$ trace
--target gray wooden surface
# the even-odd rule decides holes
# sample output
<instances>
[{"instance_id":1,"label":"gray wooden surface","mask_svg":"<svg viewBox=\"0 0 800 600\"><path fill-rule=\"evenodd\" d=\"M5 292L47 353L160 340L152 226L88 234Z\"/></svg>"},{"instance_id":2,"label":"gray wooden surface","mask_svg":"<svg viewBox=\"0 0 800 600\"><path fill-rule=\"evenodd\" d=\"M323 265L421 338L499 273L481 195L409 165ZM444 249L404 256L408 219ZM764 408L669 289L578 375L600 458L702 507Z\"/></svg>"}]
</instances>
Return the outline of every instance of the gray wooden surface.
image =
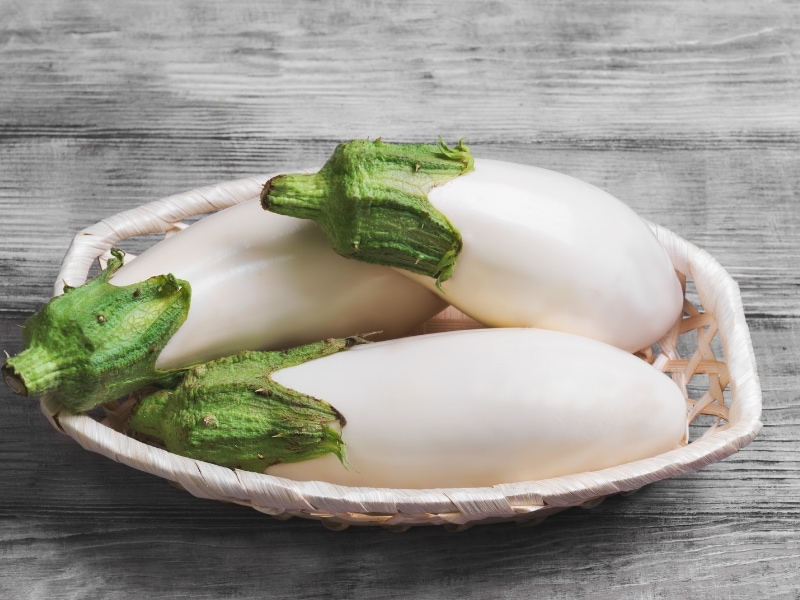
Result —
<instances>
[{"instance_id":1,"label":"gray wooden surface","mask_svg":"<svg viewBox=\"0 0 800 600\"><path fill-rule=\"evenodd\" d=\"M583 178L612 192L645 216L709 251L739 281L763 383L765 429L746 450L699 473L655 484L628 498L612 498L593 510L571 509L534 528L494 524L456 534L424 527L401 534L359 527L336 533L305 520L278 521L248 509L196 499L162 481L85 451L47 424L36 403L0 389L0 597L7 598L673 598L800 598L799 363L800 352L800 5L793 1L613 0L523 0L381 3L366 0L268 2L0 0L0 351L19 352L22 321L47 300L63 254L75 231L126 208L194 187L299 165L319 163L341 139L381 136L391 141L469 140L476 155L547 166Z\"/></svg>"}]
</instances>

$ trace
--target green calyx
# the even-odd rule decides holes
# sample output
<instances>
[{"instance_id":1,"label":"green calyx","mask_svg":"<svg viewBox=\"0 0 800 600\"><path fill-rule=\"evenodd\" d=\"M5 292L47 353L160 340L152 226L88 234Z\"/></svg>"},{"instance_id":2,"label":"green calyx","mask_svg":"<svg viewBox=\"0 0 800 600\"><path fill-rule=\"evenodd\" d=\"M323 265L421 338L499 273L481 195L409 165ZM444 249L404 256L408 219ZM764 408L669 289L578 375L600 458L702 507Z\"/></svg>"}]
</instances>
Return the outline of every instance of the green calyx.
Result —
<instances>
[{"instance_id":1,"label":"green calyx","mask_svg":"<svg viewBox=\"0 0 800 600\"><path fill-rule=\"evenodd\" d=\"M106 267L97 277L78 287L65 287L65 293L52 299L24 323L24 351L7 359L2 368L3 377L13 392L28 396L41 396L49 394L64 407L74 412L80 412L128 394L146 385L172 385L180 375L180 371L160 371L155 368L155 362L161 350L186 319L190 303L191 291L189 284L170 275L157 276L140 283L127 286L114 286L108 280L122 266L124 252L114 249Z\"/></svg>"},{"instance_id":2,"label":"green calyx","mask_svg":"<svg viewBox=\"0 0 800 600\"><path fill-rule=\"evenodd\" d=\"M468 147L461 142L451 149L443 141L438 144L389 144L378 140L372 141L358 140L340 144L319 172L311 174L289 174L276 176L266 183L260 196L263 208L275 213L314 220L322 227L335 251L340 255L370 263L401 268L435 278L438 285L452 276L462 245L461 233L428 201L428 193L435 187L473 170L473 159Z\"/></svg>"},{"instance_id":3,"label":"green calyx","mask_svg":"<svg viewBox=\"0 0 800 600\"><path fill-rule=\"evenodd\" d=\"M227 467L259 472L276 463L296 462L332 453L345 463L345 449L340 434L333 424L345 425L345 418L327 402L282 386L272 379L271 374L276 371L343 350L366 341L362 336L353 338L331 339L288 350L268 352L245 351L233 356L214 360L189 370L179 385L171 390L161 390L141 399L132 411L128 425L131 430L159 439L173 453Z\"/></svg>"}]
</instances>

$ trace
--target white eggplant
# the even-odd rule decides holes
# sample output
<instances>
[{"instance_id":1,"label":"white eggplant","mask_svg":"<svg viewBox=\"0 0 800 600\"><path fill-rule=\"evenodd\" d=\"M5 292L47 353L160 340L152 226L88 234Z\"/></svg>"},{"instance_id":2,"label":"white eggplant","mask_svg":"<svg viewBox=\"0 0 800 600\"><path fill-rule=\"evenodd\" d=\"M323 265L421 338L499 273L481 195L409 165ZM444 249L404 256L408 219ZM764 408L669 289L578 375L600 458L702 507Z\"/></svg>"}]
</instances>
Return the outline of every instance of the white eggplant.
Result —
<instances>
[{"instance_id":1,"label":"white eggplant","mask_svg":"<svg viewBox=\"0 0 800 600\"><path fill-rule=\"evenodd\" d=\"M476 160L474 171L430 191L429 201L446 216L463 235L464 247L453 276L437 288L433 279L406 271L402 272L439 294L468 315L490 327L532 326L569 332L591 337L630 351L643 349L658 340L681 317L683 292L672 263L650 229L632 209L604 191L575 178L546 169L494 160Z\"/></svg>"},{"instance_id":2,"label":"white eggplant","mask_svg":"<svg viewBox=\"0 0 800 600\"><path fill-rule=\"evenodd\" d=\"M270 377L279 385L328 403L347 421L341 431L347 466L333 453L300 462L276 464L265 472L294 480L316 480L351 486L414 488L486 486L506 482L540 479L611 467L678 448L686 434L686 403L681 391L670 378L642 360L615 347L575 335L535 329L507 328L438 333L363 345L273 372Z\"/></svg>"},{"instance_id":3,"label":"white eggplant","mask_svg":"<svg viewBox=\"0 0 800 600\"><path fill-rule=\"evenodd\" d=\"M263 211L255 199L206 217L177 234L160 242L121 267L109 281L116 286L130 285L159 274L170 273L192 285L191 302L186 320L159 354L155 367L161 369L174 369L244 350L275 349L300 345L329 337L342 337L355 333L381 332L374 339L399 337L440 311L447 304L432 293L394 272L372 265L347 260L331 251L323 233L316 225Z\"/></svg>"},{"instance_id":4,"label":"white eggplant","mask_svg":"<svg viewBox=\"0 0 800 600\"><path fill-rule=\"evenodd\" d=\"M395 145L378 142L355 141L340 145L319 173L278 176L269 181L262 192L262 205L269 211L319 221L336 251L349 258L393 266L484 325L495 327L534 327L559 330L591 337L633 352L651 345L669 330L681 316L684 293L671 261L646 222L625 204L593 185L554 171L496 160L472 159L466 146Z\"/></svg>"},{"instance_id":5,"label":"white eggplant","mask_svg":"<svg viewBox=\"0 0 800 600\"><path fill-rule=\"evenodd\" d=\"M205 218L161 242L124 264L123 253L114 249L104 272L79 287L66 288L26 321L23 334L25 350L5 361L1 375L16 394L32 396L47 395L77 413L153 384L174 386L186 367L239 351L284 348L332 337L377 332L376 338L400 336L446 306L436 295L392 270L344 259L330 249L322 233L314 224L264 212L256 199Z\"/></svg>"}]
</instances>

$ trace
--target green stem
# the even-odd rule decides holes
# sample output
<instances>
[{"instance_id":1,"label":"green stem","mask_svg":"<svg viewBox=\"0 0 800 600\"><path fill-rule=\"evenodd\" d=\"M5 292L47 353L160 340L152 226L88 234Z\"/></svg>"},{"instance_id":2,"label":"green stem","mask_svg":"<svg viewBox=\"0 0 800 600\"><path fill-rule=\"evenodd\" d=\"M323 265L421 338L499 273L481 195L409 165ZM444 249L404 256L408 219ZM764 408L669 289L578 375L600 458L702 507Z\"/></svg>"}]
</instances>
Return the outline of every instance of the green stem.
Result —
<instances>
[{"instance_id":1,"label":"green stem","mask_svg":"<svg viewBox=\"0 0 800 600\"><path fill-rule=\"evenodd\" d=\"M126 286L114 286L108 280L122 264L123 252L115 249L106 269L93 279L81 286L65 288L65 293L52 299L25 322L23 331L24 351L7 359L2 369L3 377L11 389L20 395L39 396L49 392L58 403L75 412L88 410L101 403L121 397L149 384L170 385L181 375L178 371L159 371L154 366L160 351L183 323L188 313L191 291L189 284L170 275L157 276L137 284Z\"/></svg>"},{"instance_id":2,"label":"green stem","mask_svg":"<svg viewBox=\"0 0 800 600\"><path fill-rule=\"evenodd\" d=\"M42 346L34 346L13 357L9 358L2 368L2 374L7 385L17 394L24 396L32 396L39 397L57 388L60 382L73 366L69 358L58 354L54 355L48 347Z\"/></svg>"},{"instance_id":3,"label":"green stem","mask_svg":"<svg viewBox=\"0 0 800 600\"><path fill-rule=\"evenodd\" d=\"M261 193L262 207L272 212L315 221L322 227L335 251L343 256L371 263L401 268L436 278L438 284L451 277L462 246L461 233L427 200L430 190L472 170L473 160L468 148L461 141L453 149L444 144L393 144L356 140L339 145L319 173L281 175L268 180Z\"/></svg>"},{"instance_id":4,"label":"green stem","mask_svg":"<svg viewBox=\"0 0 800 600\"><path fill-rule=\"evenodd\" d=\"M261 472L274 463L300 461L332 453L345 463L345 448L339 432L332 424L346 425L344 417L327 402L285 387L274 381L270 375L276 371L343 350L366 341L362 336L327 340L283 351L267 352L244 352L198 366L187 372L180 384L174 390L161 390L141 399L131 413L129 427L134 431L161 439L170 452L223 466Z\"/></svg>"},{"instance_id":5,"label":"green stem","mask_svg":"<svg viewBox=\"0 0 800 600\"><path fill-rule=\"evenodd\" d=\"M265 208L277 212L279 208L282 213L291 212L294 217L318 221L328 219L324 206L331 186L326 172L311 173L285 174L268 180L261 192L262 204Z\"/></svg>"}]
</instances>

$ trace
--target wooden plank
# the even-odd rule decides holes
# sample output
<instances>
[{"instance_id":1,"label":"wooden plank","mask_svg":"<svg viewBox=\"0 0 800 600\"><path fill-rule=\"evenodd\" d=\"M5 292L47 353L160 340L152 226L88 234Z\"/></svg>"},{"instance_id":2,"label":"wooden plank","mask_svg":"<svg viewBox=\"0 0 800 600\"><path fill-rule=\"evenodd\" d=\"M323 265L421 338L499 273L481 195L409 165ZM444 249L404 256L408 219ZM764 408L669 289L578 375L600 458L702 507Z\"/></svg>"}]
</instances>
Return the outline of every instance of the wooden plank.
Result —
<instances>
[{"instance_id":1,"label":"wooden plank","mask_svg":"<svg viewBox=\"0 0 800 600\"><path fill-rule=\"evenodd\" d=\"M332 598L589 598L799 598L800 477L798 382L800 260L800 71L797 60L800 11L791 0L766 2L559 0L381 4L369 0L275 3L137 0L124 3L0 0L0 349L13 354L21 349L21 324L50 294L59 263L75 231L123 209L208 183L321 163L339 140L364 136L404 142L466 137L477 155L529 163L567 172L607 189L645 216L710 252L740 283L764 392L763 431L744 451L703 471L650 486L629 498L613 498L589 511L571 509L531 528L508 524L477 527L457 535L438 528L419 528L400 535L370 528L331 533L317 523L298 519L282 522L245 508L196 499L158 479L87 452L49 426L34 401L16 397L0 386L0 596L10 598Z\"/></svg>"}]
</instances>

